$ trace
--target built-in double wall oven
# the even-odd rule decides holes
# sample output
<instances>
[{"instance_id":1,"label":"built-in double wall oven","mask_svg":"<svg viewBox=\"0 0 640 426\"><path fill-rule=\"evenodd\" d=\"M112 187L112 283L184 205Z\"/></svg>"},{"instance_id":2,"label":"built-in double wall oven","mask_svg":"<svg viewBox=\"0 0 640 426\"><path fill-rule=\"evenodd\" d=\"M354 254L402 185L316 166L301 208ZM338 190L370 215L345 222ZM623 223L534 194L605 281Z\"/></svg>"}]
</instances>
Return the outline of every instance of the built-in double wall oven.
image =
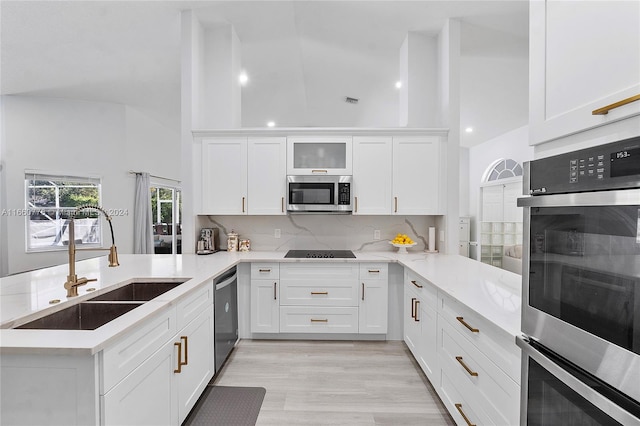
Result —
<instances>
[{"instance_id":1,"label":"built-in double wall oven","mask_svg":"<svg viewBox=\"0 0 640 426\"><path fill-rule=\"evenodd\" d=\"M525 163L524 187L529 196L518 199L518 205L524 208L524 239L522 329L524 334L516 343L523 349L522 404L521 425L640 425L640 138L634 138Z\"/></svg>"}]
</instances>

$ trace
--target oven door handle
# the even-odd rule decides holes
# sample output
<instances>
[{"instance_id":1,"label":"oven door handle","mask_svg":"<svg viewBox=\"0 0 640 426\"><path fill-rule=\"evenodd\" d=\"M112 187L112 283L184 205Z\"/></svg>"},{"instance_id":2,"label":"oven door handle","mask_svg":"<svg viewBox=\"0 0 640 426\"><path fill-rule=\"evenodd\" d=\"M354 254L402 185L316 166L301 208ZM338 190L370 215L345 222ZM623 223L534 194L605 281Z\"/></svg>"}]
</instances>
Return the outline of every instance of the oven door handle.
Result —
<instances>
[{"instance_id":1,"label":"oven door handle","mask_svg":"<svg viewBox=\"0 0 640 426\"><path fill-rule=\"evenodd\" d=\"M582 381L560 366L557 362L551 359L534 348L522 337L516 335L516 344L522 349L523 353L534 360L540 365L572 390L584 398L603 412L622 424L627 425L640 425L640 419L636 417L599 393L590 387ZM523 389L525 389L525 383L522 383ZM523 364L527 359L523 358Z\"/></svg>"},{"instance_id":2,"label":"oven door handle","mask_svg":"<svg viewBox=\"0 0 640 426\"><path fill-rule=\"evenodd\" d=\"M605 206L628 205L635 206L640 205L640 189L624 189L624 190L589 192L561 194L540 195L517 198L517 207L555 207L578 206Z\"/></svg>"}]
</instances>

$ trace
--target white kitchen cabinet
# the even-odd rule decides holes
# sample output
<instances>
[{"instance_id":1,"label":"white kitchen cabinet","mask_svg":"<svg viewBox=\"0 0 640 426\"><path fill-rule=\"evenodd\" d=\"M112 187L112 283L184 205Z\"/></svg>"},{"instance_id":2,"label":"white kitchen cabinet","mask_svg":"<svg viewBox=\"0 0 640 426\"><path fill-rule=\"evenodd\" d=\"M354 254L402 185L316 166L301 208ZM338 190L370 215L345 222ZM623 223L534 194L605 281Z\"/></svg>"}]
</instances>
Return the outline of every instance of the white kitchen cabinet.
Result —
<instances>
[{"instance_id":1,"label":"white kitchen cabinet","mask_svg":"<svg viewBox=\"0 0 640 426\"><path fill-rule=\"evenodd\" d=\"M338 136L322 135L320 136L293 136L287 137L287 175L352 175L353 171L352 156L352 136Z\"/></svg>"},{"instance_id":2,"label":"white kitchen cabinet","mask_svg":"<svg viewBox=\"0 0 640 426\"><path fill-rule=\"evenodd\" d=\"M394 137L393 140L392 213L406 215L434 215L441 214L440 197L441 165L440 150L440 138L435 136L406 136L402 137Z\"/></svg>"},{"instance_id":3,"label":"white kitchen cabinet","mask_svg":"<svg viewBox=\"0 0 640 426\"><path fill-rule=\"evenodd\" d=\"M530 2L530 115L529 120L530 144L534 145L634 116L640 114L640 100L613 109L605 115L592 115L593 111L640 94L640 3L636 1L588 1L574 2L568 1L538 0Z\"/></svg>"},{"instance_id":4,"label":"white kitchen cabinet","mask_svg":"<svg viewBox=\"0 0 640 426\"><path fill-rule=\"evenodd\" d=\"M459 217L459 254L465 257L469 257L470 230L470 217Z\"/></svg>"},{"instance_id":5,"label":"white kitchen cabinet","mask_svg":"<svg viewBox=\"0 0 640 426\"><path fill-rule=\"evenodd\" d=\"M286 137L248 137L248 173L247 210L249 215L286 215Z\"/></svg>"},{"instance_id":6,"label":"white kitchen cabinet","mask_svg":"<svg viewBox=\"0 0 640 426\"><path fill-rule=\"evenodd\" d=\"M247 165L247 153L248 145L246 137L228 137L226 138L206 138L202 140L202 214L229 215L247 215L247 184L248 180Z\"/></svg>"},{"instance_id":7,"label":"white kitchen cabinet","mask_svg":"<svg viewBox=\"0 0 640 426\"><path fill-rule=\"evenodd\" d=\"M388 326L388 264L384 263L369 263L365 264L360 264L360 287L359 308L358 312L359 318L359 333L364 334L386 334Z\"/></svg>"},{"instance_id":8,"label":"white kitchen cabinet","mask_svg":"<svg viewBox=\"0 0 640 426\"><path fill-rule=\"evenodd\" d=\"M353 183L354 207L353 214L386 215L391 214L392 186L392 158L393 146L391 137L377 136L354 136L353 141Z\"/></svg>"},{"instance_id":9,"label":"white kitchen cabinet","mask_svg":"<svg viewBox=\"0 0 640 426\"><path fill-rule=\"evenodd\" d=\"M251 263L251 333L278 333L280 330L280 323L279 280L279 263Z\"/></svg>"},{"instance_id":10,"label":"white kitchen cabinet","mask_svg":"<svg viewBox=\"0 0 640 426\"><path fill-rule=\"evenodd\" d=\"M123 425L180 424L191 410L214 373L213 296L213 285L203 287L179 302L174 308L167 309L130 334L124 336L117 342L103 352L103 366L102 425ZM166 341L166 333L185 321L189 321ZM160 349L153 349L160 343Z\"/></svg>"}]
</instances>

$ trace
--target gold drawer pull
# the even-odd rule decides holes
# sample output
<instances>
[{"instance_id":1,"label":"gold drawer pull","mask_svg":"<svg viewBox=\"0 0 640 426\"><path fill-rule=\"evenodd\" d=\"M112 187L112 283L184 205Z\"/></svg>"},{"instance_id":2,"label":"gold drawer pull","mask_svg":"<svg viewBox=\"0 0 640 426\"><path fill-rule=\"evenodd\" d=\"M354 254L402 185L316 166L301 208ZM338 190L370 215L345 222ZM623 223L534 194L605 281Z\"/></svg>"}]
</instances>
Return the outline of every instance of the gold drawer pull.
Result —
<instances>
[{"instance_id":1,"label":"gold drawer pull","mask_svg":"<svg viewBox=\"0 0 640 426\"><path fill-rule=\"evenodd\" d=\"M412 312L411 317L415 319L416 314L415 313L415 306L416 298L412 298L411 301L412 308Z\"/></svg>"},{"instance_id":2,"label":"gold drawer pull","mask_svg":"<svg viewBox=\"0 0 640 426\"><path fill-rule=\"evenodd\" d=\"M183 365L188 365L188 336L181 336L181 340L185 341L184 342L184 355L185 357Z\"/></svg>"},{"instance_id":3,"label":"gold drawer pull","mask_svg":"<svg viewBox=\"0 0 640 426\"><path fill-rule=\"evenodd\" d=\"M181 373L181 369L182 365L184 365L182 361L182 346L181 342L174 342L174 346L177 346L178 350L178 364L177 369L174 370L174 373Z\"/></svg>"},{"instance_id":4,"label":"gold drawer pull","mask_svg":"<svg viewBox=\"0 0 640 426\"><path fill-rule=\"evenodd\" d=\"M277 300L277 282L274 282L273 286L274 292L274 300Z\"/></svg>"},{"instance_id":5,"label":"gold drawer pull","mask_svg":"<svg viewBox=\"0 0 640 426\"><path fill-rule=\"evenodd\" d=\"M355 207L354 212L357 213L358 209L358 198L356 195L354 198L355 203Z\"/></svg>"},{"instance_id":6,"label":"gold drawer pull","mask_svg":"<svg viewBox=\"0 0 640 426\"><path fill-rule=\"evenodd\" d=\"M411 280L411 283L418 288L423 288L423 286L419 284L414 280Z\"/></svg>"},{"instance_id":7,"label":"gold drawer pull","mask_svg":"<svg viewBox=\"0 0 640 426\"><path fill-rule=\"evenodd\" d=\"M327 171L328 170L320 169L314 169L310 172L315 173L325 173L326 175Z\"/></svg>"},{"instance_id":8,"label":"gold drawer pull","mask_svg":"<svg viewBox=\"0 0 640 426\"><path fill-rule=\"evenodd\" d=\"M242 211L244 214L245 210L245 197L242 197Z\"/></svg>"},{"instance_id":9,"label":"gold drawer pull","mask_svg":"<svg viewBox=\"0 0 640 426\"><path fill-rule=\"evenodd\" d=\"M327 291L323 292L313 292L312 290L311 295L328 295L328 292Z\"/></svg>"},{"instance_id":10,"label":"gold drawer pull","mask_svg":"<svg viewBox=\"0 0 640 426\"><path fill-rule=\"evenodd\" d=\"M281 197L281 210L284 214L284 197Z\"/></svg>"},{"instance_id":11,"label":"gold drawer pull","mask_svg":"<svg viewBox=\"0 0 640 426\"><path fill-rule=\"evenodd\" d=\"M470 421L462 409L462 404L457 403L455 404L454 404L456 408L467 424L469 426L476 426L475 424L470 422Z\"/></svg>"},{"instance_id":12,"label":"gold drawer pull","mask_svg":"<svg viewBox=\"0 0 640 426\"><path fill-rule=\"evenodd\" d=\"M420 320L418 317L419 308L420 300L416 300L415 303L415 315L414 320L417 322L421 321Z\"/></svg>"},{"instance_id":13,"label":"gold drawer pull","mask_svg":"<svg viewBox=\"0 0 640 426\"><path fill-rule=\"evenodd\" d=\"M460 316L455 318L469 330L474 333L478 333L479 331L480 330L471 326L466 322L465 322L463 317Z\"/></svg>"},{"instance_id":14,"label":"gold drawer pull","mask_svg":"<svg viewBox=\"0 0 640 426\"><path fill-rule=\"evenodd\" d=\"M310 321L313 322L320 322L327 323L328 321L328 319L315 319L311 318Z\"/></svg>"},{"instance_id":15,"label":"gold drawer pull","mask_svg":"<svg viewBox=\"0 0 640 426\"><path fill-rule=\"evenodd\" d=\"M366 300L365 299L365 285L366 284L362 283L362 301Z\"/></svg>"},{"instance_id":16,"label":"gold drawer pull","mask_svg":"<svg viewBox=\"0 0 640 426\"><path fill-rule=\"evenodd\" d=\"M638 94L606 106L592 111L592 115L606 115L611 110L630 103L640 100L640 94Z\"/></svg>"},{"instance_id":17,"label":"gold drawer pull","mask_svg":"<svg viewBox=\"0 0 640 426\"><path fill-rule=\"evenodd\" d=\"M271 272L271 271L270 267L269 269L259 269L259 272Z\"/></svg>"},{"instance_id":18,"label":"gold drawer pull","mask_svg":"<svg viewBox=\"0 0 640 426\"><path fill-rule=\"evenodd\" d=\"M368 272L371 273L380 273L380 270L378 269L369 269Z\"/></svg>"},{"instance_id":19,"label":"gold drawer pull","mask_svg":"<svg viewBox=\"0 0 640 426\"><path fill-rule=\"evenodd\" d=\"M462 356L456 356L455 358L469 374L470 375L476 377L478 376L478 373L472 370L464 363L463 358Z\"/></svg>"},{"instance_id":20,"label":"gold drawer pull","mask_svg":"<svg viewBox=\"0 0 640 426\"><path fill-rule=\"evenodd\" d=\"M394 209L394 213L397 213L398 211L398 197L394 197L394 202L395 206Z\"/></svg>"}]
</instances>

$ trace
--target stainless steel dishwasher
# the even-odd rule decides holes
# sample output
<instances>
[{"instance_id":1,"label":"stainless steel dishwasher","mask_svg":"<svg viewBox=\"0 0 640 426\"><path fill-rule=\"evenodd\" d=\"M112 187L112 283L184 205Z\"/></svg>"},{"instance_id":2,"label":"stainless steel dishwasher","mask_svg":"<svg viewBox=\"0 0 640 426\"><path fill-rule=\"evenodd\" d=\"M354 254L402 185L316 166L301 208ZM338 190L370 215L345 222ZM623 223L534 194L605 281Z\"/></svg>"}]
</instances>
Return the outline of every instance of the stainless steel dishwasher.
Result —
<instances>
[{"instance_id":1,"label":"stainless steel dishwasher","mask_svg":"<svg viewBox=\"0 0 640 426\"><path fill-rule=\"evenodd\" d=\"M229 355L238 340L238 320L237 297L237 268L234 266L214 280L214 312L215 320L214 324L215 356L215 372L217 373Z\"/></svg>"}]
</instances>

